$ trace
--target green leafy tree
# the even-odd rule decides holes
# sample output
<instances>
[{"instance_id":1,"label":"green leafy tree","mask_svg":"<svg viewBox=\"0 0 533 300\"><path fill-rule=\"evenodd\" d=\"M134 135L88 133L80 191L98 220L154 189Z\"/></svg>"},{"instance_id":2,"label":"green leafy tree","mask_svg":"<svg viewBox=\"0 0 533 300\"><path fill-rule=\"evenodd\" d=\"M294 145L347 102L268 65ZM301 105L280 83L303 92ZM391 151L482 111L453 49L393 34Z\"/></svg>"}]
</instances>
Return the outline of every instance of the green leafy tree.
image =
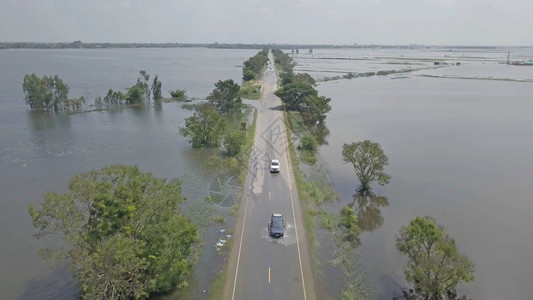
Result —
<instances>
[{"instance_id":1,"label":"green leafy tree","mask_svg":"<svg viewBox=\"0 0 533 300\"><path fill-rule=\"evenodd\" d=\"M311 135L307 135L303 137L302 138L299 145L298 146L298 150L316 151L317 149L317 142L315 137Z\"/></svg>"},{"instance_id":2,"label":"green leafy tree","mask_svg":"<svg viewBox=\"0 0 533 300\"><path fill-rule=\"evenodd\" d=\"M243 72L243 79L244 81L248 81L256 79L256 73L249 69L244 69Z\"/></svg>"},{"instance_id":3,"label":"green leafy tree","mask_svg":"<svg viewBox=\"0 0 533 300\"><path fill-rule=\"evenodd\" d=\"M301 110L302 106L305 102L306 97L314 96L318 96L318 92L311 86L306 84L300 83L289 83L276 91L275 94L280 98L287 110Z\"/></svg>"},{"instance_id":4,"label":"green leafy tree","mask_svg":"<svg viewBox=\"0 0 533 300\"><path fill-rule=\"evenodd\" d=\"M349 144L344 144L343 147L342 154L344 163L349 163L352 165L361 185L358 191L370 191L372 182L377 181L379 185L384 185L388 183L390 179L390 176L384 172L384 167L388 165L388 158L384 153L381 147L378 143L373 143L368 140L360 142L356 142Z\"/></svg>"},{"instance_id":5,"label":"green leafy tree","mask_svg":"<svg viewBox=\"0 0 533 300\"><path fill-rule=\"evenodd\" d=\"M268 60L268 50L264 49L251 58L244 62L243 73L243 80L246 81L257 79L259 74L266 64Z\"/></svg>"},{"instance_id":6,"label":"green leafy tree","mask_svg":"<svg viewBox=\"0 0 533 300\"><path fill-rule=\"evenodd\" d=\"M143 88L138 85L135 85L128 89L126 99L129 104L133 104L142 103L144 98L144 92Z\"/></svg>"},{"instance_id":7,"label":"green leafy tree","mask_svg":"<svg viewBox=\"0 0 533 300\"><path fill-rule=\"evenodd\" d=\"M103 99L103 103L107 104L108 105L116 105L121 104L121 102L127 98L127 95L119 91L114 91L113 89L109 89L107 94Z\"/></svg>"},{"instance_id":8,"label":"green leafy tree","mask_svg":"<svg viewBox=\"0 0 533 300\"><path fill-rule=\"evenodd\" d=\"M326 118L326 114L331 110L331 105L328 103L332 100L330 98L322 96L316 96L312 95L305 98L305 103L309 112L309 121L312 123L319 123L319 124L323 123Z\"/></svg>"},{"instance_id":9,"label":"green leafy tree","mask_svg":"<svg viewBox=\"0 0 533 300\"><path fill-rule=\"evenodd\" d=\"M292 82L301 83L307 84L312 86L316 86L316 82L312 76L310 74L306 73L297 73L296 75L295 73L292 79Z\"/></svg>"},{"instance_id":10,"label":"green leafy tree","mask_svg":"<svg viewBox=\"0 0 533 300\"><path fill-rule=\"evenodd\" d=\"M41 79L41 78L34 74L25 74L23 82L23 88L25 99L26 104L30 106L30 108L43 108L47 106L46 102L47 94L48 94L47 90L46 85Z\"/></svg>"},{"instance_id":11,"label":"green leafy tree","mask_svg":"<svg viewBox=\"0 0 533 300\"><path fill-rule=\"evenodd\" d=\"M139 70L139 78L138 76L136 85L140 87L143 91L144 99L147 102L151 101L150 100L151 91L149 85L149 80L150 76L145 70L141 70L140 72Z\"/></svg>"},{"instance_id":12,"label":"green leafy tree","mask_svg":"<svg viewBox=\"0 0 533 300\"><path fill-rule=\"evenodd\" d=\"M239 96L240 86L232 80L229 79L224 81L220 80L215 84L215 89L211 93L206 99L212 104L222 113L225 113L235 111L241 107L242 101Z\"/></svg>"},{"instance_id":13,"label":"green leafy tree","mask_svg":"<svg viewBox=\"0 0 533 300\"><path fill-rule=\"evenodd\" d=\"M296 64L296 62L286 53L279 49L272 49L272 52L274 56L274 60L275 64L278 64L281 69L285 72L287 72L293 69Z\"/></svg>"},{"instance_id":14,"label":"green leafy tree","mask_svg":"<svg viewBox=\"0 0 533 300\"><path fill-rule=\"evenodd\" d=\"M245 141L245 134L243 131L235 130L234 131L228 132L224 137L223 144L225 149L228 156L233 156L238 155L241 151Z\"/></svg>"},{"instance_id":15,"label":"green leafy tree","mask_svg":"<svg viewBox=\"0 0 533 300\"><path fill-rule=\"evenodd\" d=\"M291 68L290 70L280 73L281 85L282 87L288 84L293 83L294 77L295 76L293 71Z\"/></svg>"},{"instance_id":16,"label":"green leafy tree","mask_svg":"<svg viewBox=\"0 0 533 300\"><path fill-rule=\"evenodd\" d=\"M212 104L205 103L196 106L194 115L185 119L185 127L181 127L179 130L180 134L187 138L194 148L215 148L219 146L226 124L225 119L220 115Z\"/></svg>"},{"instance_id":17,"label":"green leafy tree","mask_svg":"<svg viewBox=\"0 0 533 300\"><path fill-rule=\"evenodd\" d=\"M179 100L183 100L187 98L186 91L185 89L178 89L174 90L169 90L169 92L172 98L175 99Z\"/></svg>"},{"instance_id":18,"label":"green leafy tree","mask_svg":"<svg viewBox=\"0 0 533 300\"><path fill-rule=\"evenodd\" d=\"M147 298L150 294L168 291L176 287L183 287L187 285L186 279L197 255L194 245L199 241L195 225L181 213L179 205L184 199L181 195L181 184L177 179L169 181L155 177L150 173L143 173L135 166L113 165L74 176L69 182L67 194L47 193L40 207L29 206L29 210L34 226L38 231L35 236L41 237L51 234L61 234L70 247L48 250L56 256L69 260L75 276L80 282L81 296L88 299L136 299Z\"/></svg>"},{"instance_id":19,"label":"green leafy tree","mask_svg":"<svg viewBox=\"0 0 533 300\"><path fill-rule=\"evenodd\" d=\"M46 83L48 92L49 92L51 98L49 102L52 107L56 110L58 109L65 108L68 100L69 86L61 80L57 74L53 77L49 76L51 77L44 76L43 79Z\"/></svg>"},{"instance_id":20,"label":"green leafy tree","mask_svg":"<svg viewBox=\"0 0 533 300\"><path fill-rule=\"evenodd\" d=\"M352 208L348 206L344 206L341 211L340 215L339 226L343 229L342 240L349 243L353 248L357 247L360 243L360 238L361 230L358 226L357 216Z\"/></svg>"},{"instance_id":21,"label":"green leafy tree","mask_svg":"<svg viewBox=\"0 0 533 300\"><path fill-rule=\"evenodd\" d=\"M156 101L161 99L162 97L162 85L161 81L158 80L158 76L157 74L154 78L152 85L152 92L153 100Z\"/></svg>"},{"instance_id":22,"label":"green leafy tree","mask_svg":"<svg viewBox=\"0 0 533 300\"><path fill-rule=\"evenodd\" d=\"M58 75L52 76L44 76L41 78L34 74L26 74L23 81L23 88L26 104L30 105L31 108L42 108L58 110L67 107L69 88L70 87L61 80Z\"/></svg>"},{"instance_id":23,"label":"green leafy tree","mask_svg":"<svg viewBox=\"0 0 533 300\"><path fill-rule=\"evenodd\" d=\"M415 292L423 299L445 299L450 295L456 295L455 288L458 283L463 281L466 282L473 280L474 265L466 256L460 254L457 249L454 239L448 236L443 227L437 224L433 218L429 217L418 217L410 221L410 225L402 227L399 234L396 239L396 247L400 252L408 257L408 264L405 271L406 279L409 283L413 284Z\"/></svg>"}]
</instances>

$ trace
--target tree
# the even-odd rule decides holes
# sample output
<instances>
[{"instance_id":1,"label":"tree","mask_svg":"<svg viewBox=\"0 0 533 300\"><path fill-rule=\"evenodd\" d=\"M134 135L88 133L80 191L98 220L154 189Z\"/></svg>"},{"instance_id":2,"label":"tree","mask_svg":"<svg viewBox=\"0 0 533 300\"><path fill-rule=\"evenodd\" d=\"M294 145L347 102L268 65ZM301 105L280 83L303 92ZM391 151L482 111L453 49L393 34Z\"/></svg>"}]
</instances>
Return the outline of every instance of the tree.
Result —
<instances>
[{"instance_id":1,"label":"tree","mask_svg":"<svg viewBox=\"0 0 533 300\"><path fill-rule=\"evenodd\" d=\"M56 110L66 107L68 99L69 86L60 79L58 75L53 76L44 76L41 78L34 74L26 74L23 81L23 92L24 90L26 104L30 105L31 108L45 108L47 109L52 108Z\"/></svg>"},{"instance_id":2,"label":"tree","mask_svg":"<svg viewBox=\"0 0 533 300\"><path fill-rule=\"evenodd\" d=\"M243 79L244 81L248 81L256 79L256 73L249 69L244 69L243 72Z\"/></svg>"},{"instance_id":3,"label":"tree","mask_svg":"<svg viewBox=\"0 0 533 300\"><path fill-rule=\"evenodd\" d=\"M49 92L51 97L50 101L50 105L56 110L60 108L64 108L68 100L69 86L62 81L57 74L53 77L43 76L43 80L46 82L47 88Z\"/></svg>"},{"instance_id":4,"label":"tree","mask_svg":"<svg viewBox=\"0 0 533 300\"><path fill-rule=\"evenodd\" d=\"M373 143L368 140L360 142L355 142L351 144L344 144L343 147L342 154L344 163L351 163L356 174L361 184L358 190L361 191L371 191L370 183L376 181L381 185L387 184L390 180L390 176L383 172L385 166L388 165L388 158L384 153L381 147L378 143Z\"/></svg>"},{"instance_id":5,"label":"tree","mask_svg":"<svg viewBox=\"0 0 533 300\"><path fill-rule=\"evenodd\" d=\"M152 86L152 90L153 100L156 101L162 98L162 85L161 81L158 80L158 76L157 74L154 78Z\"/></svg>"},{"instance_id":6,"label":"tree","mask_svg":"<svg viewBox=\"0 0 533 300\"><path fill-rule=\"evenodd\" d=\"M145 70L141 70L140 72L139 70L139 78L138 76L137 81L136 85L140 87L143 91L144 96L144 100L148 102L150 101L150 97L151 91L149 87L149 80L150 76Z\"/></svg>"},{"instance_id":7,"label":"tree","mask_svg":"<svg viewBox=\"0 0 533 300\"><path fill-rule=\"evenodd\" d=\"M292 80L294 82L307 84L312 86L316 86L316 82L312 76L310 74L306 73L296 73L298 74L294 74Z\"/></svg>"},{"instance_id":8,"label":"tree","mask_svg":"<svg viewBox=\"0 0 533 300\"><path fill-rule=\"evenodd\" d=\"M361 230L357 224L358 224L357 216L352 208L348 206L344 206L341 211L340 216L339 225L343 230L342 237L341 241L347 242L354 248L358 246L360 242L360 236Z\"/></svg>"},{"instance_id":9,"label":"tree","mask_svg":"<svg viewBox=\"0 0 533 300\"><path fill-rule=\"evenodd\" d=\"M474 267L471 261L465 256L461 255L458 251L454 240L447 235L444 228L436 223L434 219L430 217L418 217L410 221L410 225L402 227L399 234L396 239L396 247L400 252L408 257L408 263L405 273L407 281L414 285L415 291L424 299L444 299L445 294L454 294L456 285L462 281L468 282L473 280Z\"/></svg>"},{"instance_id":10,"label":"tree","mask_svg":"<svg viewBox=\"0 0 533 300\"><path fill-rule=\"evenodd\" d=\"M303 102L305 104L305 98L311 96L318 96L318 92L311 86L306 84L300 83L289 83L276 91L275 95L279 97L285 106L288 110L301 110Z\"/></svg>"},{"instance_id":11,"label":"tree","mask_svg":"<svg viewBox=\"0 0 533 300\"><path fill-rule=\"evenodd\" d=\"M143 173L135 166L113 165L74 176L69 182L67 194L58 194L50 191L45 195L43 204L39 207L29 206L29 210L34 226L38 231L35 236L40 237L50 234L62 234L69 246L68 248L61 248L53 250L57 257L68 259L75 276L80 282L82 297L90 299L146 298L152 293L168 291L176 287L183 287L187 285L186 278L190 272L197 252L193 246L197 243L198 237L195 225L181 213L179 205L184 199L181 195L181 185L178 179L169 181L155 177L150 173Z\"/></svg>"},{"instance_id":12,"label":"tree","mask_svg":"<svg viewBox=\"0 0 533 300\"><path fill-rule=\"evenodd\" d=\"M323 123L326 118L326 114L332 109L329 103L332 99L327 97L321 96L313 96L315 95L304 98L304 100L310 115L310 122L313 123L319 123L319 124Z\"/></svg>"},{"instance_id":13,"label":"tree","mask_svg":"<svg viewBox=\"0 0 533 300\"><path fill-rule=\"evenodd\" d=\"M32 74L25 74L23 82L23 89L25 97L25 101L27 105L30 105L30 108L41 108L46 107L45 98L47 97L47 93L46 86L39 76Z\"/></svg>"},{"instance_id":14,"label":"tree","mask_svg":"<svg viewBox=\"0 0 533 300\"><path fill-rule=\"evenodd\" d=\"M268 50L264 49L256 54L256 55L250 58L244 62L243 73L243 80L246 81L257 79L258 74L259 74L266 64L268 60Z\"/></svg>"},{"instance_id":15,"label":"tree","mask_svg":"<svg viewBox=\"0 0 533 300\"><path fill-rule=\"evenodd\" d=\"M117 105L127 98L127 95L119 91L114 91L113 89L109 89L107 95L103 98L103 102L108 105Z\"/></svg>"},{"instance_id":16,"label":"tree","mask_svg":"<svg viewBox=\"0 0 533 300\"><path fill-rule=\"evenodd\" d=\"M317 142L314 136L310 135L305 135L307 136L302 137L300 143L297 148L299 150L316 151L317 149Z\"/></svg>"},{"instance_id":17,"label":"tree","mask_svg":"<svg viewBox=\"0 0 533 300\"><path fill-rule=\"evenodd\" d=\"M229 79L224 81L220 80L215 84L215 89L211 93L206 99L212 104L222 113L225 113L237 110L242 103L242 101L239 96L240 86L232 80Z\"/></svg>"},{"instance_id":18,"label":"tree","mask_svg":"<svg viewBox=\"0 0 533 300\"><path fill-rule=\"evenodd\" d=\"M139 85L135 85L128 89L128 92L126 98L127 102L130 104L142 103L143 102L144 90Z\"/></svg>"},{"instance_id":19,"label":"tree","mask_svg":"<svg viewBox=\"0 0 533 300\"><path fill-rule=\"evenodd\" d=\"M179 130L180 134L187 138L194 148L214 148L220 146L220 141L226 125L225 119L220 115L212 104L206 103L196 106L194 115L185 119L185 127L181 127Z\"/></svg>"},{"instance_id":20,"label":"tree","mask_svg":"<svg viewBox=\"0 0 533 300\"><path fill-rule=\"evenodd\" d=\"M224 136L224 142L223 140L224 147L228 156L234 156L240 153L245 141L245 133L242 131L235 130L228 133Z\"/></svg>"},{"instance_id":21,"label":"tree","mask_svg":"<svg viewBox=\"0 0 533 300\"><path fill-rule=\"evenodd\" d=\"M291 69L288 71L280 73L281 85L282 87L288 84L293 83L294 75L295 77L293 70Z\"/></svg>"},{"instance_id":22,"label":"tree","mask_svg":"<svg viewBox=\"0 0 533 300\"><path fill-rule=\"evenodd\" d=\"M169 90L169 92L172 98L175 99L179 100L183 100L187 98L186 91L186 89L178 89L174 90Z\"/></svg>"}]
</instances>

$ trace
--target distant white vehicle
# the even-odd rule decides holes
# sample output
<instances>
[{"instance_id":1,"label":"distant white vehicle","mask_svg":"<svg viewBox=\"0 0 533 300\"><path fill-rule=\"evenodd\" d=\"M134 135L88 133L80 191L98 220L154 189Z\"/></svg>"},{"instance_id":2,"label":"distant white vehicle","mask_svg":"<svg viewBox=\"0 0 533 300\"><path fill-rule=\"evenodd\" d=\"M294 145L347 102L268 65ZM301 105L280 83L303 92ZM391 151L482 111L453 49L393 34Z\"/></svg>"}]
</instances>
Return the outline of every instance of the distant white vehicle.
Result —
<instances>
[{"instance_id":1,"label":"distant white vehicle","mask_svg":"<svg viewBox=\"0 0 533 300\"><path fill-rule=\"evenodd\" d=\"M278 173L280 171L280 167L279 160L275 159L272 159L270 165L270 172L273 173Z\"/></svg>"}]
</instances>

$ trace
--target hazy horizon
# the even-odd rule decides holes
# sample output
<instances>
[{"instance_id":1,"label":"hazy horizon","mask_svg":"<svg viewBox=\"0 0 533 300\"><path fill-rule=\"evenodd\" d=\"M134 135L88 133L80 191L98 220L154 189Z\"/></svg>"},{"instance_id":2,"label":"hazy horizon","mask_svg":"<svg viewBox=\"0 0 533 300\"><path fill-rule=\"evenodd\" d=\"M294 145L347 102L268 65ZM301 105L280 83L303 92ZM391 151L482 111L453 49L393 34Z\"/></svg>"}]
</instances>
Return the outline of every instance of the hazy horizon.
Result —
<instances>
[{"instance_id":1,"label":"hazy horizon","mask_svg":"<svg viewBox=\"0 0 533 300\"><path fill-rule=\"evenodd\" d=\"M201 0L112 1L54 0L48 1L26 0L0 0L0 41L6 43L68 43L79 40L85 43L194 43L258 44L361 45L408 45L412 44L434 46L512 46L521 47L533 46L533 19L529 16L533 8L533 1L519 0L495 0L490 2L478 0L414 0L406 5L393 0L334 0L330 1L310 0L233 0L227 1Z\"/></svg>"}]
</instances>

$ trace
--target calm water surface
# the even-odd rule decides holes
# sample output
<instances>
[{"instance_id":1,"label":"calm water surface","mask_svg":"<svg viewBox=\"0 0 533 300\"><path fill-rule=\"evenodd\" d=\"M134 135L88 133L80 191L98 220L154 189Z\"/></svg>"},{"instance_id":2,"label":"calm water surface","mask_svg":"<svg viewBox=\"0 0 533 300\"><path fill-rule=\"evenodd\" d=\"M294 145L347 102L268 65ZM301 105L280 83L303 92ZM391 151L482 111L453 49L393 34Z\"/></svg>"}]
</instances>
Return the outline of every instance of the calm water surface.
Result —
<instances>
[{"instance_id":1,"label":"calm water surface","mask_svg":"<svg viewBox=\"0 0 533 300\"><path fill-rule=\"evenodd\" d=\"M533 120L530 116L532 111L533 67L516 67L499 64L507 59L507 49L477 51L460 49L404 49L319 50L310 55L299 54L296 71L308 72L319 79L348 73L386 70L419 69L411 73L319 83L320 94L332 98L332 109L327 120L330 133L320 151L330 169L332 180L343 197L335 209L351 201L356 182L351 168L341 162L341 144L366 139L380 143L391 161L387 171L393 177L389 185L375 188L377 193L387 197L388 204L370 203L371 213L364 219L370 231L363 233L362 260L369 270L369 278L377 285L379 298L388 299L404 284L403 275L405 260L395 249L394 239L399 229L416 216L431 215L457 240L458 248L476 264L475 281L459 286L460 291L475 299L530 299L533 289L531 281L533 238L533 189L529 180L533 174ZM124 109L76 114L30 112L23 102L22 79L25 74L49 75L58 74L71 88L70 97L85 96L90 99L106 95L108 88L121 89L134 85L139 70L143 69L153 76L158 73L165 93L168 89L186 88L190 97L202 98L208 95L216 81L231 78L240 83L242 62L255 54L257 50L217 50L200 48L191 49L21 50L0 51L0 252L3 267L0 271L0 291L5 299L41 299L76 298L77 287L64 266L52 266L38 258L37 248L58 245L60 238L35 239L26 206L40 203L46 191L64 192L68 181L73 175L109 164L136 164L160 177L181 177L189 211L203 213L204 206L194 206L206 197L209 179L200 170L202 158L176 131L191 113L176 103L165 103L160 107L149 105L143 109ZM222 266L211 246L222 224L206 234L206 248L197 267L189 298L202 299L212 277L213 266ZM338 272L328 267L327 245L318 250L324 275L316 280L324 295L337 299L342 285ZM511 58L532 59L531 49L512 49ZM433 68L436 60L450 63L442 68ZM326 236L319 232L319 239L326 240Z\"/></svg>"},{"instance_id":2,"label":"calm water surface","mask_svg":"<svg viewBox=\"0 0 533 300\"><path fill-rule=\"evenodd\" d=\"M178 49L33 50L0 50L0 262L0 292L3 299L71 299L76 297L78 288L64 266L55 266L41 260L37 252L39 248L59 245L61 238L49 238L37 240L32 237L34 231L27 210L28 204L40 204L46 191L65 192L68 181L73 175L112 164L138 165L142 171L150 172L159 177L182 179L183 195L188 198L187 209L191 214L205 214L204 200L208 193L208 178L200 171L202 159L178 133L178 129L192 112L181 107L179 103L171 102L158 106L148 105L144 108L132 108L73 114L46 112L30 112L23 102L22 81L25 73L35 73L40 76L58 74L70 87L70 97L86 96L91 104L95 96L105 96L109 88L121 90L134 84L140 70L145 70L154 77L157 73L163 84L164 97L169 89L186 89L190 97L203 98L209 94L217 80L232 79L241 82L242 63L257 52L256 50L221 50L184 48ZM217 268L224 263L211 246L220 237L209 231L205 236L207 246L197 267L189 297L198 299L207 298L203 290L207 289Z\"/></svg>"},{"instance_id":3,"label":"calm water surface","mask_svg":"<svg viewBox=\"0 0 533 300\"><path fill-rule=\"evenodd\" d=\"M365 224L373 224L375 228L363 234L361 257L369 272L369 279L376 284L379 299L390 299L405 282L403 272L406 260L395 248L395 234L415 216L433 216L457 242L458 248L476 264L475 281L457 286L460 292L474 299L530 299L533 293L531 252L533 248L533 187L530 182L533 175L533 97L533 67L510 66L498 63L506 59L508 49L495 51L462 52L454 49L454 61L461 61L460 65L434 69L431 62L451 55L449 51L383 50L314 51L315 59L297 59L301 71L311 70L317 74L389 70L391 65L385 62L410 57L405 63L420 63L419 57L428 57L424 70L398 76L384 76L325 82L318 85L319 93L332 98L332 109L326 121L330 132L327 145L321 147L320 152L331 172L332 181L343 198L333 210L339 211L341 205L350 203L357 183L351 167L341 162L342 144L367 139L380 143L389 158L389 165L385 171L393 177L389 185L375 188L376 193L388 197L388 205L370 204L373 212L364 219ZM325 263L328 257L327 245L319 251L325 276L318 279L331 297L337 298L343 280L330 280L341 277ZM321 59L321 55L340 57L361 57L369 60L347 60L344 66L336 61L333 70L331 60ZM521 56L525 59L533 58L533 49L522 49ZM527 82L492 80L496 79L521 80ZM378 51L381 55L369 55Z\"/></svg>"}]
</instances>

